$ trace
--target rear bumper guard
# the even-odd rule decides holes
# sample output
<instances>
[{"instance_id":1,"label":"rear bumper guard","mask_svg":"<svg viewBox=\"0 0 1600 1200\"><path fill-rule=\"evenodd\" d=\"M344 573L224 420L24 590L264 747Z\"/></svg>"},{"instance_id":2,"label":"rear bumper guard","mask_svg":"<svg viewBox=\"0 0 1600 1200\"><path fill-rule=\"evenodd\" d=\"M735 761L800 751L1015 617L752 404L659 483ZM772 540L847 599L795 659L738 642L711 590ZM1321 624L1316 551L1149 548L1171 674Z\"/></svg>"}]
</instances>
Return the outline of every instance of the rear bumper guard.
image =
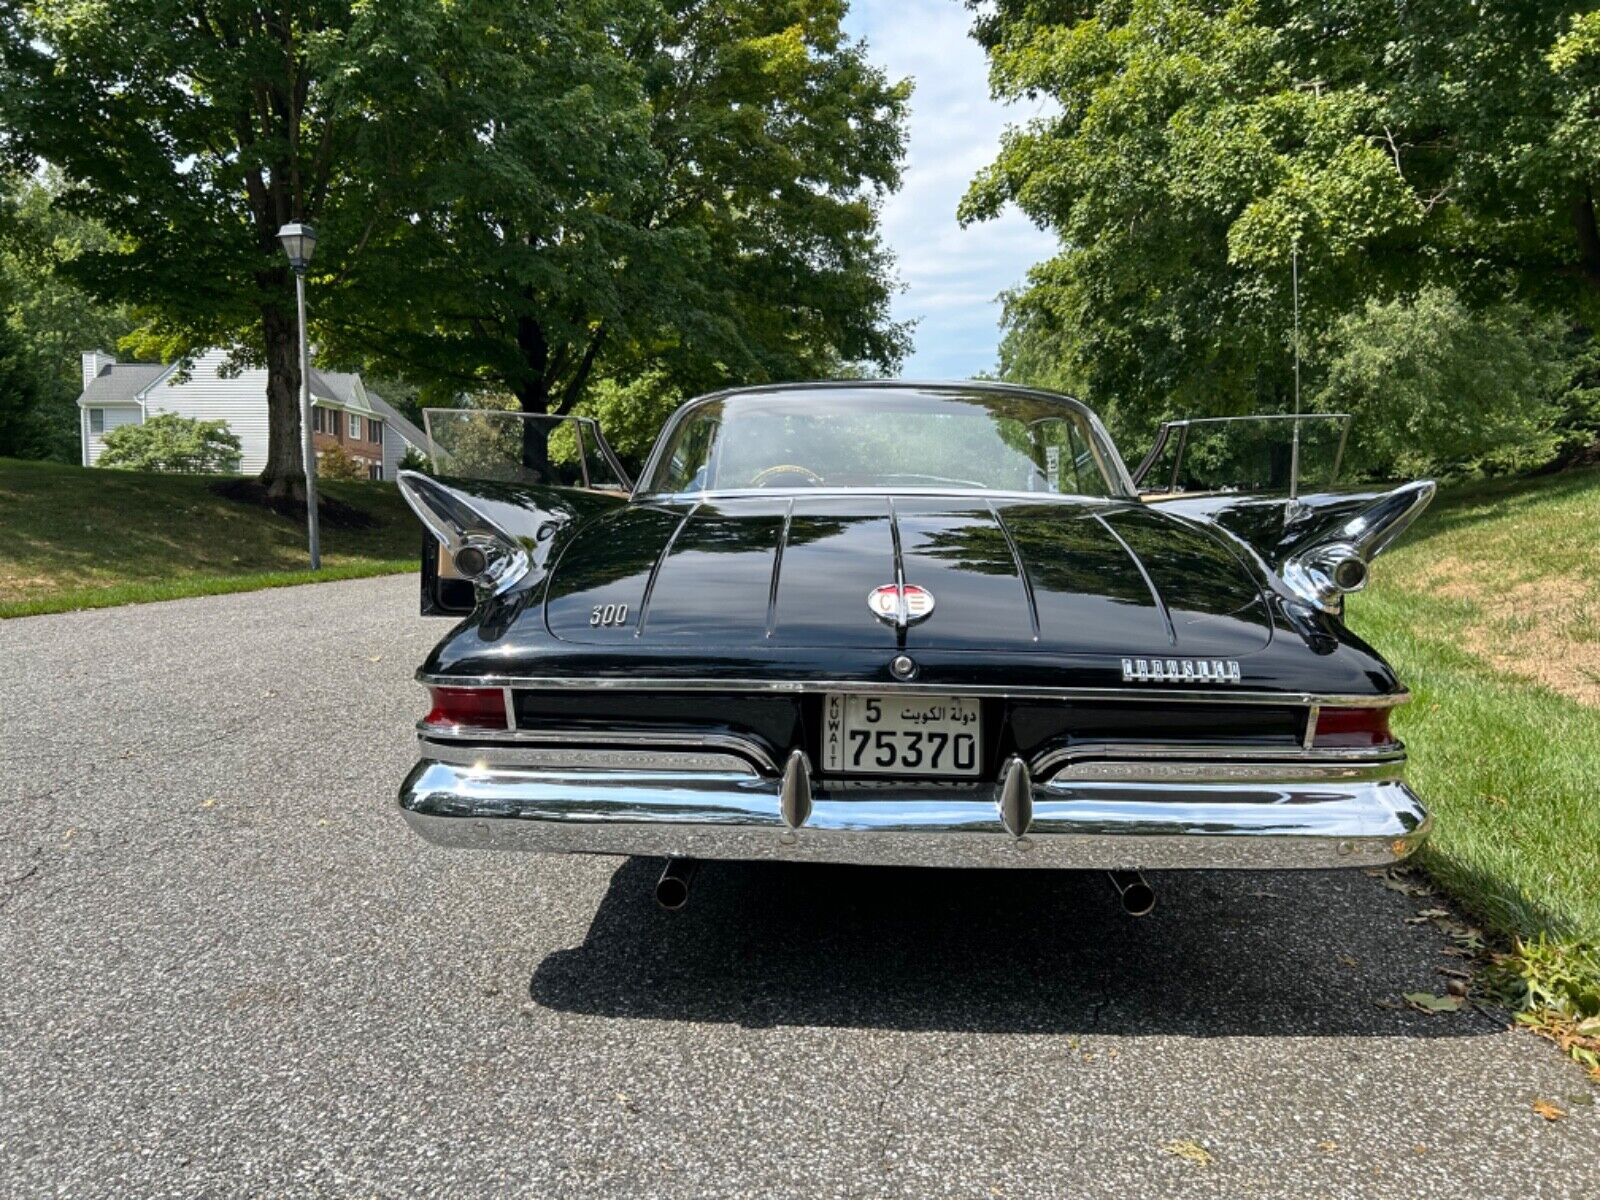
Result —
<instances>
[{"instance_id":1,"label":"rear bumper guard","mask_svg":"<svg viewBox=\"0 0 1600 1200\"><path fill-rule=\"evenodd\" d=\"M998 782L930 785L813 781L803 755L792 754L782 778L764 776L733 755L600 751L570 760L551 750L534 759L425 742L424 757L408 775L399 794L402 813L417 834L442 846L555 852L895 865L1107 869L1239 868L1267 869L1383 866L1409 857L1427 836L1431 818L1399 776L1403 761L1086 763L1037 784L1018 760L1009 761Z\"/></svg>"}]
</instances>

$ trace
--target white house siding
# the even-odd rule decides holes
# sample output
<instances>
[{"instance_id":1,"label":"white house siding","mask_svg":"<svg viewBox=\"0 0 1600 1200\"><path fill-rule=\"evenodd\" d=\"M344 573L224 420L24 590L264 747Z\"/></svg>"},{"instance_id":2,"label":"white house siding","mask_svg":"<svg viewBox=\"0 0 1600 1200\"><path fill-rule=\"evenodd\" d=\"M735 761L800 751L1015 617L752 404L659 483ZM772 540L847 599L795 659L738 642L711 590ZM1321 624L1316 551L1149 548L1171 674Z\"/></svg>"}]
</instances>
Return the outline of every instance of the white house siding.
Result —
<instances>
[{"instance_id":1,"label":"white house siding","mask_svg":"<svg viewBox=\"0 0 1600 1200\"><path fill-rule=\"evenodd\" d=\"M146 395L147 416L163 410L197 420L224 420L241 443L241 473L258 473L264 468L267 454L268 430L265 370L247 369L231 377L223 377L218 371L228 358L226 351L212 350L194 359L187 381L179 382L171 376L154 384Z\"/></svg>"},{"instance_id":2,"label":"white house siding","mask_svg":"<svg viewBox=\"0 0 1600 1200\"><path fill-rule=\"evenodd\" d=\"M123 425L142 423L142 410L136 406L101 406L104 413L104 433ZM85 465L94 466L104 449L103 434L91 433L89 409L85 408L80 412L85 450Z\"/></svg>"},{"instance_id":3,"label":"white house siding","mask_svg":"<svg viewBox=\"0 0 1600 1200\"><path fill-rule=\"evenodd\" d=\"M384 422L383 435L384 439L383 452L383 479L392 481L397 477L400 461L404 456L409 445L397 428L388 422ZM420 453L426 454L426 446L417 448Z\"/></svg>"}]
</instances>

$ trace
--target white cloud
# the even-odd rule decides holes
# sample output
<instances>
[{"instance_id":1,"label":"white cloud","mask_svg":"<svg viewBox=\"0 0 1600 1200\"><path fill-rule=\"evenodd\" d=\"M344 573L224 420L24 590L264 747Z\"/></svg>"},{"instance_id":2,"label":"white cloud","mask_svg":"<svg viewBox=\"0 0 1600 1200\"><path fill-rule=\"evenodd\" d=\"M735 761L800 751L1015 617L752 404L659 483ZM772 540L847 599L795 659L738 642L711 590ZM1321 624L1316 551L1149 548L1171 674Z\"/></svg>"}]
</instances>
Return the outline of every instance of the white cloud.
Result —
<instances>
[{"instance_id":1,"label":"white cloud","mask_svg":"<svg viewBox=\"0 0 1600 1200\"><path fill-rule=\"evenodd\" d=\"M895 303L896 319L916 319L915 346L902 371L907 378L964 378L995 364L1000 309L997 294L1021 283L1028 267L1054 253L1055 241L1013 209L996 219L960 229L955 210L974 174L994 158L1005 126L1032 118L1033 110L1001 105L989 98L985 55L968 34L971 14L958 0L856 0L844 23L849 34L867 39L869 57L895 79L913 79L908 153L901 190L885 202L882 218L884 237L897 256L900 278L907 288Z\"/></svg>"}]
</instances>

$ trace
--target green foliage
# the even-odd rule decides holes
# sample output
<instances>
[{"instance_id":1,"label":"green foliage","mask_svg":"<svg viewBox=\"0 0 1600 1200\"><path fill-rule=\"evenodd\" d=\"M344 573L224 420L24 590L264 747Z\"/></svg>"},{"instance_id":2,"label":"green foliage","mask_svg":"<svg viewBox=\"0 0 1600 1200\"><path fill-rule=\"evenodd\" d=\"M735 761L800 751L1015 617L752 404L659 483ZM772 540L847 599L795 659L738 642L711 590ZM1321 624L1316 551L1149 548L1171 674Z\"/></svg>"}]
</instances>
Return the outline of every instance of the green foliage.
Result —
<instances>
[{"instance_id":1,"label":"green foliage","mask_svg":"<svg viewBox=\"0 0 1600 1200\"><path fill-rule=\"evenodd\" d=\"M216 473L237 473L242 451L239 440L222 420L196 420L169 413L158 413L146 418L142 424L129 424L112 429L104 436L104 449L96 464L103 467L181 474Z\"/></svg>"},{"instance_id":2,"label":"green foliage","mask_svg":"<svg viewBox=\"0 0 1600 1200\"><path fill-rule=\"evenodd\" d=\"M0 292L0 455L12 457L41 457L40 448L45 440L39 427L38 414L41 391L36 365L28 354L21 334L2 316L6 296Z\"/></svg>"},{"instance_id":3,"label":"green foliage","mask_svg":"<svg viewBox=\"0 0 1600 1200\"><path fill-rule=\"evenodd\" d=\"M340 444L334 443L317 452L317 473L320 478L351 482L362 481L368 478L367 469Z\"/></svg>"},{"instance_id":4,"label":"green foliage","mask_svg":"<svg viewBox=\"0 0 1600 1200\"><path fill-rule=\"evenodd\" d=\"M1292 402L1291 257L1298 248L1303 300L1302 337L1313 382L1327 366L1316 352L1338 346L1369 303L1391 304L1434 286L1452 291L1488 339L1502 339L1508 325L1533 330L1518 304L1581 331L1600 325L1600 245L1592 198L1600 182L1600 24L1569 0L1484 7L1453 3L1398 6L1378 0L1307 6L1276 0L996 0L979 8L975 32L990 54L992 85L1002 98L1050 98L1046 114L1007 134L996 160L976 178L961 209L964 220L986 219L1011 202L1061 237L1062 251L1030 272L1028 286L1009 301L1001 367L1006 377L1069 385L1102 408L1123 439L1141 444L1165 416L1287 410ZM1526 356L1547 345L1541 330L1517 354Z\"/></svg>"},{"instance_id":5,"label":"green foliage","mask_svg":"<svg viewBox=\"0 0 1600 1200\"><path fill-rule=\"evenodd\" d=\"M606 439L618 456L637 471L653 446L657 435L666 419L689 397L670 383L662 370L654 369L626 382L611 378L597 379L577 409L581 414L595 417Z\"/></svg>"},{"instance_id":6,"label":"green foliage","mask_svg":"<svg viewBox=\"0 0 1600 1200\"><path fill-rule=\"evenodd\" d=\"M428 458L415 447L408 444L404 453L398 461L398 469L403 470L432 474L432 465Z\"/></svg>"},{"instance_id":7,"label":"green foliage","mask_svg":"<svg viewBox=\"0 0 1600 1200\"><path fill-rule=\"evenodd\" d=\"M1318 408L1352 413L1358 434L1349 450L1352 465L1413 476L1461 472L1479 468L1516 472L1549 461L1560 441L1554 427L1557 411L1551 400L1566 381L1561 323L1536 316L1524 305L1509 302L1473 314L1450 289L1428 285L1414 299L1374 300L1337 321L1331 334L1326 383L1316 400Z\"/></svg>"},{"instance_id":8,"label":"green foliage","mask_svg":"<svg viewBox=\"0 0 1600 1200\"><path fill-rule=\"evenodd\" d=\"M838 0L708 0L688 6L633 0L624 4L516 5L518 20L504 20L503 5L466 6L438 71L423 78L414 104L433 141L429 165L409 197L415 216L343 279L338 336L342 352L460 391L504 390L526 411L570 413L593 377L661 379L669 391L691 393L734 382L823 375L850 359L893 365L905 351L905 330L888 322L890 259L877 237L876 199L898 183L908 87L889 83L841 33Z\"/></svg>"},{"instance_id":9,"label":"green foliage","mask_svg":"<svg viewBox=\"0 0 1600 1200\"><path fill-rule=\"evenodd\" d=\"M214 346L239 346L245 358L267 365L270 439L266 477L275 487L299 474L293 282L275 232L287 221L325 225L314 269L338 273L399 214L394 198L429 140L411 105L433 39L451 36L454 6L422 0L261 7L245 0L216 0L200 8L175 0L29 0L7 6L0 27L0 153L23 171L48 161L63 171L59 210L100 223L116 240L87 248L59 265L62 275L106 304L136 306L144 323L133 347L170 360Z\"/></svg>"},{"instance_id":10,"label":"green foliage","mask_svg":"<svg viewBox=\"0 0 1600 1200\"><path fill-rule=\"evenodd\" d=\"M114 347L132 326L123 310L101 304L67 278L62 268L88 251L106 249L113 244L105 230L93 221L56 208L52 203L63 184L54 172L37 179L0 175L0 326L0 342L15 341L0 387L0 454L78 462L80 453L79 414L75 402L82 386L79 355L82 350Z\"/></svg>"}]
</instances>

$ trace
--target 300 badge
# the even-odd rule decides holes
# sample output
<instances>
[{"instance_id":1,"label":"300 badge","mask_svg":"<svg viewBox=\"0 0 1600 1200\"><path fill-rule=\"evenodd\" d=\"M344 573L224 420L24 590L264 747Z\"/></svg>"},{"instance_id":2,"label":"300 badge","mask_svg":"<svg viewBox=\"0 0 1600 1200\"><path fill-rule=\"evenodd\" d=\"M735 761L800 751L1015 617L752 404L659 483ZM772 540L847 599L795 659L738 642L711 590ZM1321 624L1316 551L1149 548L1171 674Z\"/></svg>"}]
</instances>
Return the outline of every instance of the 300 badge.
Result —
<instances>
[{"instance_id":1,"label":"300 badge","mask_svg":"<svg viewBox=\"0 0 1600 1200\"><path fill-rule=\"evenodd\" d=\"M613 604L597 605L592 608L590 620L591 627L598 627L619 626L625 624L630 606L623 604Z\"/></svg>"}]
</instances>

